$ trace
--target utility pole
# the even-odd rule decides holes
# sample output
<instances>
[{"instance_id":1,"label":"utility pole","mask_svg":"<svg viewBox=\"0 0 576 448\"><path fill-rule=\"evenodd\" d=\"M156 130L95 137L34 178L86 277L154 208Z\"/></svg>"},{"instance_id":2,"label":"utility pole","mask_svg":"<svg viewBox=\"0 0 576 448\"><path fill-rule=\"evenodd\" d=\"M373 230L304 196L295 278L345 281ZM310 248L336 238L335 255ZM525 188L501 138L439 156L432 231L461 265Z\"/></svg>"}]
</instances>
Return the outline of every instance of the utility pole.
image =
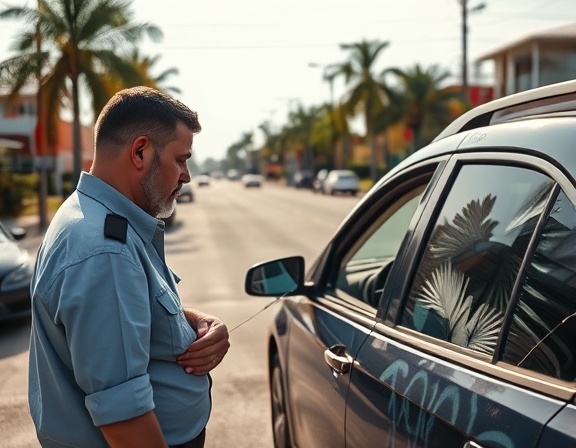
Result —
<instances>
[{"instance_id":1,"label":"utility pole","mask_svg":"<svg viewBox=\"0 0 576 448\"><path fill-rule=\"evenodd\" d=\"M486 6L486 3L481 3L469 9L468 6L468 0L459 0L461 5L461 9L462 43L462 94L466 102L469 101L468 84L468 67L467 52L468 54L467 43L468 27L467 23L469 14L483 10Z\"/></svg>"}]
</instances>

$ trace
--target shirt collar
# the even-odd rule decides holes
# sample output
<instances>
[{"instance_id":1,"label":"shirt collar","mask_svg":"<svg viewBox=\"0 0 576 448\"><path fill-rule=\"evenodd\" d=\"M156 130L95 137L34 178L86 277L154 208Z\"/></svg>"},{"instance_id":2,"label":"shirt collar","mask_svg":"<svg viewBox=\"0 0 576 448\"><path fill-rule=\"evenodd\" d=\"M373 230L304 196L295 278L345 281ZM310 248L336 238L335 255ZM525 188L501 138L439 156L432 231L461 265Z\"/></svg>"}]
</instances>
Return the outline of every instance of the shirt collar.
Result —
<instances>
[{"instance_id":1,"label":"shirt collar","mask_svg":"<svg viewBox=\"0 0 576 448\"><path fill-rule=\"evenodd\" d=\"M78 184L77 189L80 193L85 195L102 204L113 213L125 217L131 226L144 242L148 244L152 242L157 231L163 234L164 228L164 222L151 216L141 208L117 190L99 178L86 172L82 172Z\"/></svg>"}]
</instances>

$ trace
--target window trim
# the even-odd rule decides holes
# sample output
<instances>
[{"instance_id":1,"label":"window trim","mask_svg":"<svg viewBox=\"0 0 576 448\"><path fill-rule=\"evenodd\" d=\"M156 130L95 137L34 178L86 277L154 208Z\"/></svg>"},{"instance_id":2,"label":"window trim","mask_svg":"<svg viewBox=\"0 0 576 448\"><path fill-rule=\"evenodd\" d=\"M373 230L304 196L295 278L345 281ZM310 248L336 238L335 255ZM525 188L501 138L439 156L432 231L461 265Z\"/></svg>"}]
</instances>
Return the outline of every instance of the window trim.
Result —
<instances>
[{"instance_id":1,"label":"window trim","mask_svg":"<svg viewBox=\"0 0 576 448\"><path fill-rule=\"evenodd\" d=\"M561 190L560 186L553 177L550 177L554 183L548 197L547 202L539 218L529 242L526 248L526 252L516 276L516 280L510 294L510 300L507 306L503 321L502 326L494 352L492 362L495 363L502 360L509 332L515 315L515 311L520 300L520 295L526 276L527 271L532 262L534 255L539 243L543 228L545 225L549 214L555 203L555 198L557 198Z\"/></svg>"}]
</instances>

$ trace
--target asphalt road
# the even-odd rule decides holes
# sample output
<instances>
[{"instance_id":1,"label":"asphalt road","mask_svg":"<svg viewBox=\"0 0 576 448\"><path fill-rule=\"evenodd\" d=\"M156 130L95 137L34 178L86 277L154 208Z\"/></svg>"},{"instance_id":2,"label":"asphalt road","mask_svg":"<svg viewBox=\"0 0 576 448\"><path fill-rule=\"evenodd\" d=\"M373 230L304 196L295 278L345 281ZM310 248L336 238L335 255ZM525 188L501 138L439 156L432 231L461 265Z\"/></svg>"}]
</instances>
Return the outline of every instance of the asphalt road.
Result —
<instances>
[{"instance_id":1,"label":"asphalt road","mask_svg":"<svg viewBox=\"0 0 576 448\"><path fill-rule=\"evenodd\" d=\"M260 188L245 189L239 182L220 180L206 187L194 186L195 202L178 204L176 222L166 233L166 258L171 268L183 279L179 286L183 303L221 318L232 331L230 352L213 373L213 410L207 430L206 448L237 448L272 447L266 356L266 331L277 309L275 305L262 309L274 299L250 297L243 292L245 270L257 262L292 255L303 255L308 265L314 261L358 199L345 196L331 197L269 183ZM26 387L29 322L0 326L0 445L4 448L29 448L38 446L27 408ZM26 244L34 252L39 237L31 234Z\"/></svg>"}]
</instances>

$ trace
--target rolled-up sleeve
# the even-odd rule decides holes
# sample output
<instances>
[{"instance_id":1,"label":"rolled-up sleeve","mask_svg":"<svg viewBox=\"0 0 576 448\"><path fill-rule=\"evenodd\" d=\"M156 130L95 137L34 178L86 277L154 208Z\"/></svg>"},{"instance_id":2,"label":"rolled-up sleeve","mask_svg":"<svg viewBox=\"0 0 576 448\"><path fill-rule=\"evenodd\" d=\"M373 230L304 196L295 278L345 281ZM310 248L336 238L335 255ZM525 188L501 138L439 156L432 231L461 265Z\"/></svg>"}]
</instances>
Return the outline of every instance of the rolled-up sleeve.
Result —
<instances>
[{"instance_id":1,"label":"rolled-up sleeve","mask_svg":"<svg viewBox=\"0 0 576 448\"><path fill-rule=\"evenodd\" d=\"M67 268L60 276L60 281L54 287L67 293L67 297L59 297L58 310L54 310L55 324L64 326L76 383L86 393L85 403L94 424L98 426L136 417L154 409L153 393L147 371L149 361L151 322L150 294L148 282L142 268L133 262L129 254L120 249L115 253L102 249L102 253L97 253Z\"/></svg>"},{"instance_id":2,"label":"rolled-up sleeve","mask_svg":"<svg viewBox=\"0 0 576 448\"><path fill-rule=\"evenodd\" d=\"M85 400L86 406L91 416L95 426L99 426L133 418L135 409L138 416L153 409L153 398L148 375L135 378L117 386L87 395Z\"/></svg>"}]
</instances>

